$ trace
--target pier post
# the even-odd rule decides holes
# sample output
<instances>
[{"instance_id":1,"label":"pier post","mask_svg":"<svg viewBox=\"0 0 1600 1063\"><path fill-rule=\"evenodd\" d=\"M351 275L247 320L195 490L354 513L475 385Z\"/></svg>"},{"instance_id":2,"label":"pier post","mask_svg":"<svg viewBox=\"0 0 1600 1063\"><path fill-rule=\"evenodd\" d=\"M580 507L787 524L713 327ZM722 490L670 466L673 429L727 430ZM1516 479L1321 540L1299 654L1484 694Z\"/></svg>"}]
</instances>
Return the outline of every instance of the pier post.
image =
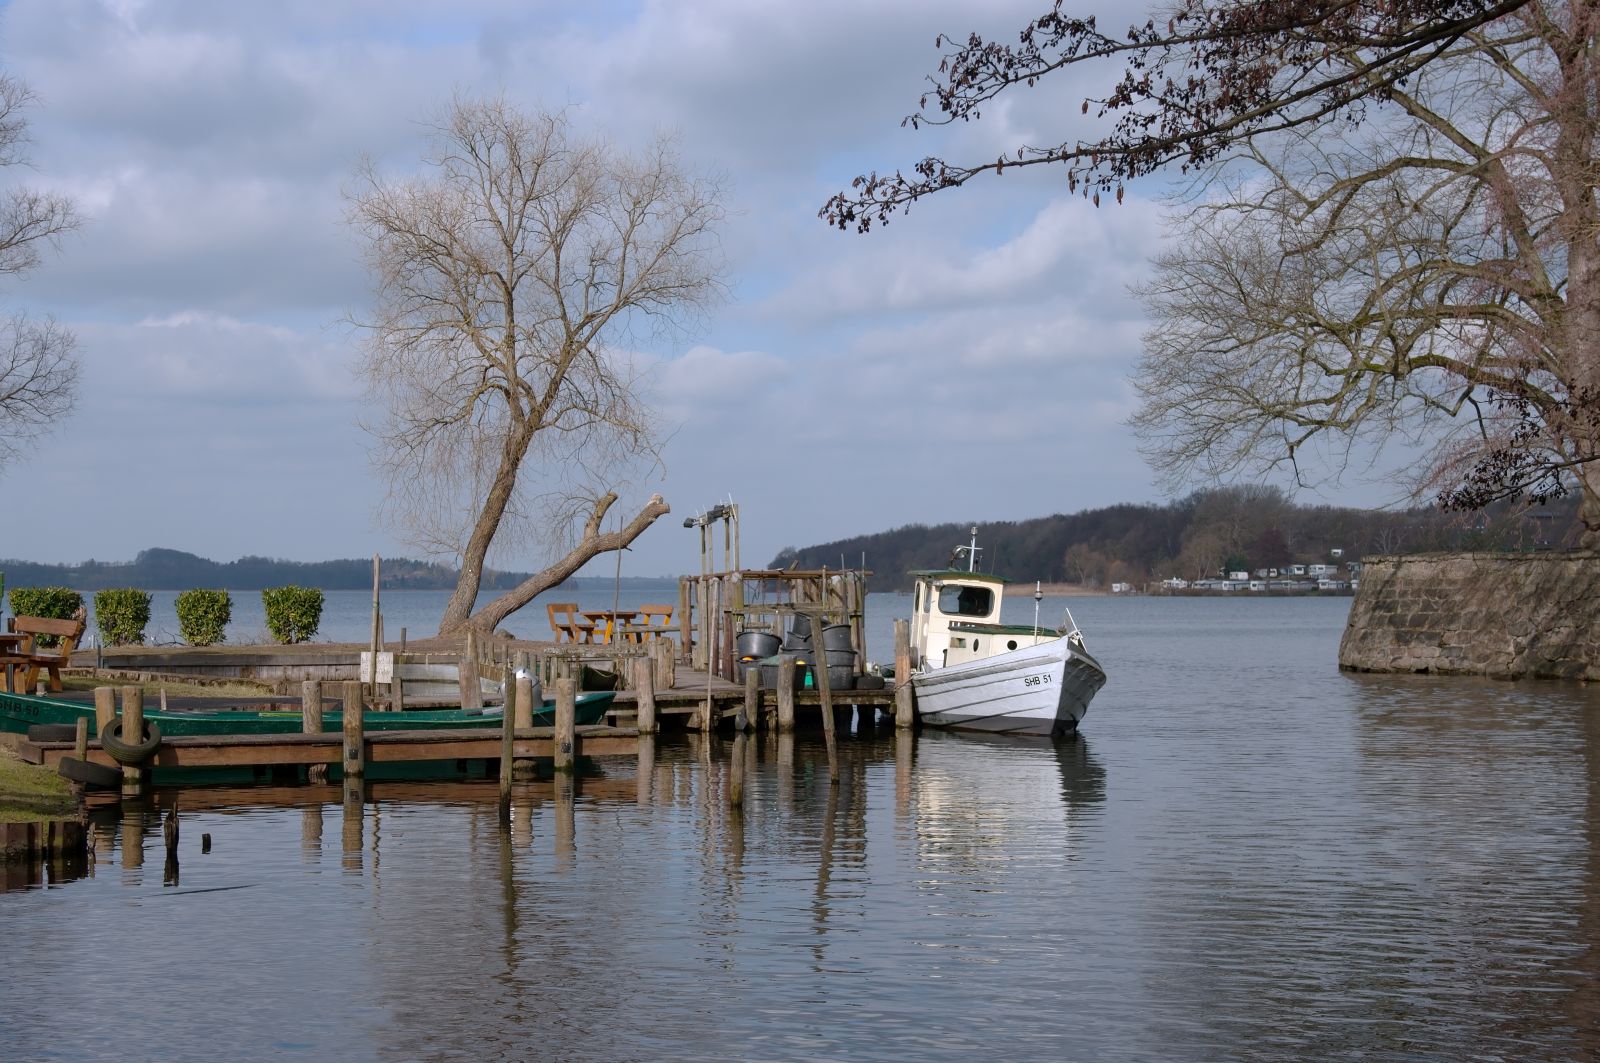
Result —
<instances>
[{"instance_id":1,"label":"pier post","mask_svg":"<svg viewBox=\"0 0 1600 1063\"><path fill-rule=\"evenodd\" d=\"M895 723L897 729L909 729L915 726L914 693L911 682L911 654L909 638L909 621L897 618L894 622L894 685Z\"/></svg>"},{"instance_id":2,"label":"pier post","mask_svg":"<svg viewBox=\"0 0 1600 1063\"><path fill-rule=\"evenodd\" d=\"M776 692L777 714L777 728L780 733L793 732L795 723L794 686L795 670L795 661L791 656L782 655L777 666L777 688Z\"/></svg>"},{"instance_id":3,"label":"pier post","mask_svg":"<svg viewBox=\"0 0 1600 1063\"><path fill-rule=\"evenodd\" d=\"M85 761L87 757L88 731L88 721L86 717L79 716L75 722L74 756L80 761Z\"/></svg>"},{"instance_id":4,"label":"pier post","mask_svg":"<svg viewBox=\"0 0 1600 1063\"><path fill-rule=\"evenodd\" d=\"M675 684L675 668L676 650L673 640L667 636L661 636L653 640L654 658L656 666L655 685L658 690L670 690Z\"/></svg>"},{"instance_id":5,"label":"pier post","mask_svg":"<svg viewBox=\"0 0 1600 1063\"><path fill-rule=\"evenodd\" d=\"M116 690L108 685L94 688L94 705L97 736L116 718Z\"/></svg>"},{"instance_id":6,"label":"pier post","mask_svg":"<svg viewBox=\"0 0 1600 1063\"><path fill-rule=\"evenodd\" d=\"M144 717L142 688L137 686L124 686L121 691L121 720L123 741L128 744L137 744L144 739ZM123 775L122 789L125 794L140 792L147 777L147 771L143 766L125 764L122 769Z\"/></svg>"},{"instance_id":7,"label":"pier post","mask_svg":"<svg viewBox=\"0 0 1600 1063\"><path fill-rule=\"evenodd\" d=\"M322 683L318 680L304 680L302 684L302 732L308 734L322 734L323 728ZM327 764L309 765L307 774L308 782L317 784L326 783L328 774Z\"/></svg>"},{"instance_id":8,"label":"pier post","mask_svg":"<svg viewBox=\"0 0 1600 1063\"><path fill-rule=\"evenodd\" d=\"M752 664L745 666L744 679L744 700L742 709L735 722L736 731L742 732L748 729L753 729L758 725L760 712L759 666Z\"/></svg>"},{"instance_id":9,"label":"pier post","mask_svg":"<svg viewBox=\"0 0 1600 1063\"><path fill-rule=\"evenodd\" d=\"M634 663L636 694L636 727L641 734L654 734L658 729L657 716L655 663L648 657L637 659Z\"/></svg>"},{"instance_id":10,"label":"pier post","mask_svg":"<svg viewBox=\"0 0 1600 1063\"><path fill-rule=\"evenodd\" d=\"M519 712L517 684L513 668L508 664L502 671L504 698L502 709L501 753L499 767L499 796L503 815L508 813L514 767L514 753L516 718Z\"/></svg>"},{"instance_id":11,"label":"pier post","mask_svg":"<svg viewBox=\"0 0 1600 1063\"><path fill-rule=\"evenodd\" d=\"M463 650L458 667L458 679L461 708L466 709L483 707L481 686L479 680L478 654L479 650L475 631L469 628L465 636Z\"/></svg>"},{"instance_id":12,"label":"pier post","mask_svg":"<svg viewBox=\"0 0 1600 1063\"><path fill-rule=\"evenodd\" d=\"M397 655L394 674L391 680L391 707L393 711L400 712L404 711L405 705L404 682L399 673L400 666Z\"/></svg>"},{"instance_id":13,"label":"pier post","mask_svg":"<svg viewBox=\"0 0 1600 1063\"><path fill-rule=\"evenodd\" d=\"M365 759L362 685L358 679L343 682L342 714L343 756L343 771L346 778L364 777Z\"/></svg>"},{"instance_id":14,"label":"pier post","mask_svg":"<svg viewBox=\"0 0 1600 1063\"><path fill-rule=\"evenodd\" d=\"M521 730L532 727L535 708L533 702L533 677L530 671L530 663L525 653L518 657L518 670L521 674L515 677L515 728ZM514 778L530 778L536 775L536 767L533 761L527 758L514 759L512 769Z\"/></svg>"},{"instance_id":15,"label":"pier post","mask_svg":"<svg viewBox=\"0 0 1600 1063\"><path fill-rule=\"evenodd\" d=\"M553 747L554 768L557 773L569 775L573 772L577 755L575 729L576 680L570 677L563 677L555 681L555 731Z\"/></svg>"}]
</instances>

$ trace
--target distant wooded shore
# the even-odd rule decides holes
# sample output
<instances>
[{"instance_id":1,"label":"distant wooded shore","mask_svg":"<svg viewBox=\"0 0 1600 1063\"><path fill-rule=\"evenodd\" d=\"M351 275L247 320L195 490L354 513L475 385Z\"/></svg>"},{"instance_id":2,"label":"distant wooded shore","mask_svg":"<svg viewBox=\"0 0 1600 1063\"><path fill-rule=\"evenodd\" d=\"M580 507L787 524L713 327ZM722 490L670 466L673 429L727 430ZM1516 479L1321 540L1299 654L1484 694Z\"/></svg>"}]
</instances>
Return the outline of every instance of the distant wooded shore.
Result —
<instances>
[{"instance_id":1,"label":"distant wooded shore","mask_svg":"<svg viewBox=\"0 0 1600 1063\"><path fill-rule=\"evenodd\" d=\"M255 590L292 584L331 590L360 590L372 587L372 558L302 562L251 556L228 562L218 562L182 551L154 547L140 552L133 561L87 561L70 564L39 563L17 559L0 559L0 574L6 587L33 586L67 586L83 592L122 587L146 590L178 590L196 588ZM454 590L458 572L451 566L403 558L383 558L381 587L387 590ZM483 590L504 590L526 580L529 573L489 570L484 577Z\"/></svg>"}]
</instances>

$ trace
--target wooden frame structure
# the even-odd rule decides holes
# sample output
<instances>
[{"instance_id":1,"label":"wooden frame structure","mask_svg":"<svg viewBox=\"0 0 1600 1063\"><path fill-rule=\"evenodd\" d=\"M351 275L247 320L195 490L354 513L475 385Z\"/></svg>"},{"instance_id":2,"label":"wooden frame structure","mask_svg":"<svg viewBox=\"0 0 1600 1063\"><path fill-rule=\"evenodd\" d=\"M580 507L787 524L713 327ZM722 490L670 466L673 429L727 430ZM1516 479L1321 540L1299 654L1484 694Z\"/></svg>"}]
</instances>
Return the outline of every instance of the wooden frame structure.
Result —
<instances>
[{"instance_id":1,"label":"wooden frame structure","mask_svg":"<svg viewBox=\"0 0 1600 1063\"><path fill-rule=\"evenodd\" d=\"M851 644L861 661L865 660L864 616L868 571L863 569L823 569L814 570L737 570L680 577L678 623L683 653L691 667L731 681L735 678L737 633L747 630L767 631L781 638L792 616L803 613L825 623L845 623L851 627Z\"/></svg>"}]
</instances>

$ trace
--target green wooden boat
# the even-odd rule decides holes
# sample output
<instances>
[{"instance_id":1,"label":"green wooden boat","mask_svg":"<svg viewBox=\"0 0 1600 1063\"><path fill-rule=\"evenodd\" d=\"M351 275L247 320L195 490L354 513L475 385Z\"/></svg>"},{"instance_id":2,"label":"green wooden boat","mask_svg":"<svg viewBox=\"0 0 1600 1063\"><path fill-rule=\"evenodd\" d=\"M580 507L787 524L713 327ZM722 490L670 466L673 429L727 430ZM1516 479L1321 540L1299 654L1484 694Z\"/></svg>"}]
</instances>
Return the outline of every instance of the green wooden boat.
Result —
<instances>
[{"instance_id":1,"label":"green wooden boat","mask_svg":"<svg viewBox=\"0 0 1600 1063\"><path fill-rule=\"evenodd\" d=\"M299 733L304 725L300 708L286 704L281 708L271 707L248 709L211 708L190 710L145 708L144 717L158 724L163 737ZM41 724L63 724L75 727L77 719L87 719L91 739L97 734L93 705L61 698L0 692L0 732L26 734L30 726ZM371 731L501 728L503 717L499 705L482 709L436 709L393 712L367 710L363 715L363 729ZM601 723L615 698L612 691L581 692L576 699L576 725ZM554 726L554 701L547 699L533 712L532 726ZM338 733L342 727L342 709L329 709L324 711L323 732Z\"/></svg>"}]
</instances>

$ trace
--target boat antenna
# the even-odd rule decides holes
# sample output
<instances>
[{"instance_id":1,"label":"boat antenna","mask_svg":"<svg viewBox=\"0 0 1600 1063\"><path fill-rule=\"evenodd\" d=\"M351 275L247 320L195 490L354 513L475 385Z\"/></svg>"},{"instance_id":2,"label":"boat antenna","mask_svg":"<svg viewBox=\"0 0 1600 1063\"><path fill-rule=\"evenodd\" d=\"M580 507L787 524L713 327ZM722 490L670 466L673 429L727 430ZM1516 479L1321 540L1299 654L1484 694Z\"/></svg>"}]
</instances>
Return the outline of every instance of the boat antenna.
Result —
<instances>
[{"instance_id":1,"label":"boat antenna","mask_svg":"<svg viewBox=\"0 0 1600 1063\"><path fill-rule=\"evenodd\" d=\"M962 552L966 552L968 559L968 572L976 572L976 556L980 549L976 544L977 527L972 525L971 532L971 545L959 545L953 549L951 560L952 563L957 560Z\"/></svg>"},{"instance_id":2,"label":"boat antenna","mask_svg":"<svg viewBox=\"0 0 1600 1063\"><path fill-rule=\"evenodd\" d=\"M1035 608L1034 625L1034 635L1037 636L1039 632L1039 616L1042 597L1042 586L1041 581L1036 581L1036 586L1034 596Z\"/></svg>"}]
</instances>

